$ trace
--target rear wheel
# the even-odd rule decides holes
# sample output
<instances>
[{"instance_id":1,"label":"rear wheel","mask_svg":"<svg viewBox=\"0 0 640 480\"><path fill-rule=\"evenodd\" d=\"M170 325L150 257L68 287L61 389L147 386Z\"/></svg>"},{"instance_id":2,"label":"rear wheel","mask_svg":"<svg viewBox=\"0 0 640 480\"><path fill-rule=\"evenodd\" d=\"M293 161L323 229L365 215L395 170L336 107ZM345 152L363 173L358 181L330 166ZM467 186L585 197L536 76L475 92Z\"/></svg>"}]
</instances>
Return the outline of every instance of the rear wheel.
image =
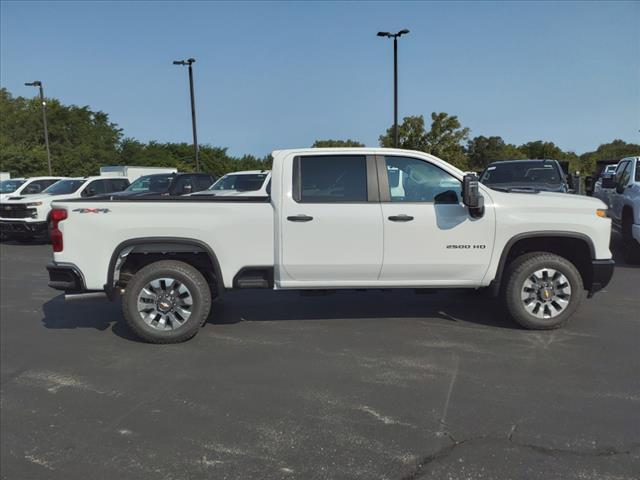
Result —
<instances>
[{"instance_id":1,"label":"rear wheel","mask_svg":"<svg viewBox=\"0 0 640 480\"><path fill-rule=\"evenodd\" d=\"M127 284L122 303L124 318L131 329L142 339L151 343L178 343L192 338L206 321L211 308L211 295L209 287L203 275L196 269L187 263L176 261L158 261L147 266L138 271Z\"/></svg>"},{"instance_id":2,"label":"rear wheel","mask_svg":"<svg viewBox=\"0 0 640 480\"><path fill-rule=\"evenodd\" d=\"M557 255L544 252L535 252L518 257L509 265L505 274L504 297L507 310L514 320L526 328L533 329L551 329L558 328L565 324L576 311L584 298L584 288L580 274L574 265L566 259Z\"/></svg>"}]
</instances>

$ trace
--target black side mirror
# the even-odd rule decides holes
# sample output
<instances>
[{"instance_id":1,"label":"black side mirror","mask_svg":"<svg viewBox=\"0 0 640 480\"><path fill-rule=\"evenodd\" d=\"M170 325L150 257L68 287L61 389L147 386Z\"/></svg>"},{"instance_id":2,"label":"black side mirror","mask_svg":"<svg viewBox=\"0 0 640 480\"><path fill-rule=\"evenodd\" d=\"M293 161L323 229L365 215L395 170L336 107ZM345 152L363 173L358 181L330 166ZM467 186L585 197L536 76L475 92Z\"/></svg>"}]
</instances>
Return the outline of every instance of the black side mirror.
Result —
<instances>
[{"instance_id":1,"label":"black side mirror","mask_svg":"<svg viewBox=\"0 0 640 480\"><path fill-rule=\"evenodd\" d=\"M609 189L615 188L616 184L615 180L613 176L603 176L602 181L602 188Z\"/></svg>"},{"instance_id":2,"label":"black side mirror","mask_svg":"<svg viewBox=\"0 0 640 480\"><path fill-rule=\"evenodd\" d=\"M477 175L473 173L467 174L463 177L463 185L462 192L464 205L468 207L470 213L473 218L481 218L484 214L484 199L479 190L479 183Z\"/></svg>"}]
</instances>

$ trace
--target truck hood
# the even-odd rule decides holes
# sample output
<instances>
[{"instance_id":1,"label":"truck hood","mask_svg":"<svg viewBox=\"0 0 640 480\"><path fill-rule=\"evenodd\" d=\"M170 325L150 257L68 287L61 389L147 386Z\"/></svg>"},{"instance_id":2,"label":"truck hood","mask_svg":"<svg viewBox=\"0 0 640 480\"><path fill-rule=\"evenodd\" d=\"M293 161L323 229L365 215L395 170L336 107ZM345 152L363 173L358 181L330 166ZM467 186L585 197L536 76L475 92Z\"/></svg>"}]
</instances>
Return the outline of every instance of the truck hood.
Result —
<instances>
[{"instance_id":1,"label":"truck hood","mask_svg":"<svg viewBox=\"0 0 640 480\"><path fill-rule=\"evenodd\" d=\"M17 203L15 204L29 203L41 201L44 203L49 203L58 200L64 200L73 198L77 198L77 194L63 194L59 195L43 194L35 194L31 195L25 195L7 199L6 203Z\"/></svg>"},{"instance_id":2,"label":"truck hood","mask_svg":"<svg viewBox=\"0 0 640 480\"><path fill-rule=\"evenodd\" d=\"M487 193L494 202L498 205L521 207L525 210L532 208L557 209L559 213L568 209L590 209L594 210L607 208L606 204L599 199L581 195L553 192L522 193L520 192L506 192L494 190L489 190Z\"/></svg>"}]
</instances>

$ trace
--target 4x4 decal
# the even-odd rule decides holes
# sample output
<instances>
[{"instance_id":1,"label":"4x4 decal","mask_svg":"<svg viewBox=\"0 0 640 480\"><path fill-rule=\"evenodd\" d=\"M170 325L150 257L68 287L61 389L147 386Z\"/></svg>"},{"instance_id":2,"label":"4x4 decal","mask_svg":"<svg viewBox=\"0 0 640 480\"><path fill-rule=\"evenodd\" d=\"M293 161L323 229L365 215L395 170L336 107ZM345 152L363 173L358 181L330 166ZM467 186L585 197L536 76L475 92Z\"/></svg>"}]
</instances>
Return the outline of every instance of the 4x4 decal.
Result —
<instances>
[{"instance_id":1,"label":"4x4 decal","mask_svg":"<svg viewBox=\"0 0 640 480\"><path fill-rule=\"evenodd\" d=\"M74 211L72 212L85 213L108 213L111 211L107 208L78 208L71 211Z\"/></svg>"}]
</instances>

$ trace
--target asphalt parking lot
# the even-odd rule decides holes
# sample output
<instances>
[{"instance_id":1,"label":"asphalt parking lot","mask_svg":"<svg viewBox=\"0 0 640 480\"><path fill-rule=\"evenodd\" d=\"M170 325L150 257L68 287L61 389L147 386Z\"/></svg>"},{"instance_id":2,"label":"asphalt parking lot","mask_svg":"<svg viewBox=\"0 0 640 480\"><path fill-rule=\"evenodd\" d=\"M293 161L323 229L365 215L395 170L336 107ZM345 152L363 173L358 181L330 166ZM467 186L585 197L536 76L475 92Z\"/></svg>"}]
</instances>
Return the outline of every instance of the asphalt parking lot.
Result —
<instances>
[{"instance_id":1,"label":"asphalt parking lot","mask_svg":"<svg viewBox=\"0 0 640 480\"><path fill-rule=\"evenodd\" d=\"M100 299L65 302L62 295L48 288L45 266L50 257L50 246L5 243L0 246L1 431L2 479L491 479L530 478L553 479L638 479L640 467L640 268L619 264L609 288L587 302L566 329L548 332L523 331L506 319L492 301L480 295L452 292L426 295L409 292L346 292L324 297L302 297L295 293L231 293L216 304L208 323L194 340L178 345L156 346L138 342L120 321L120 305Z\"/></svg>"}]
</instances>

